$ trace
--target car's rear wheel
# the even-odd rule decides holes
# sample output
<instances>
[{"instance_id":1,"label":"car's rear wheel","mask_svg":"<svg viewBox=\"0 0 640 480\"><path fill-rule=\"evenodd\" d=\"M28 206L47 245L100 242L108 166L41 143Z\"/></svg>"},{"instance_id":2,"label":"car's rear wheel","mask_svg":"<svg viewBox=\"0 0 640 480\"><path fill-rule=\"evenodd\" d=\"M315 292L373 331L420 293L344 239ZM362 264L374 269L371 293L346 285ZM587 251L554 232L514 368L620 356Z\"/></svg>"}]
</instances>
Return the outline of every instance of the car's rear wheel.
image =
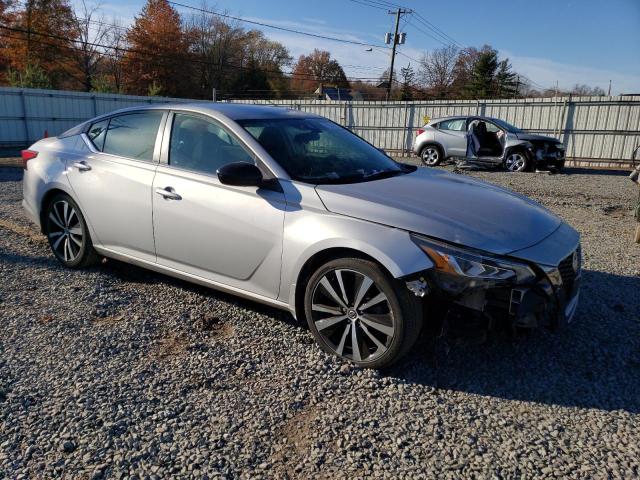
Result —
<instances>
[{"instance_id":1,"label":"car's rear wheel","mask_svg":"<svg viewBox=\"0 0 640 480\"><path fill-rule=\"evenodd\" d=\"M44 230L53 253L62 264L71 268L80 268L95 263L98 257L93 247L85 220L78 206L72 198L65 194L56 194L47 205L44 216Z\"/></svg>"},{"instance_id":2,"label":"car's rear wheel","mask_svg":"<svg viewBox=\"0 0 640 480\"><path fill-rule=\"evenodd\" d=\"M529 161L528 157L525 152L520 151L510 152L504 162L505 169L512 172L521 172L527 170L529 165Z\"/></svg>"},{"instance_id":3,"label":"car's rear wheel","mask_svg":"<svg viewBox=\"0 0 640 480\"><path fill-rule=\"evenodd\" d=\"M422 162L425 166L434 167L438 165L442 162L443 156L440 148L435 145L427 145L422 149L421 154L421 158Z\"/></svg>"},{"instance_id":4,"label":"car's rear wheel","mask_svg":"<svg viewBox=\"0 0 640 480\"><path fill-rule=\"evenodd\" d=\"M374 262L356 258L344 258L331 261L318 269L309 280L305 294L305 314L311 331L319 345L326 351L350 361L362 367L377 368L389 366L410 349L418 337L422 323L422 308L420 299L413 295L399 282L391 278Z\"/></svg>"}]
</instances>

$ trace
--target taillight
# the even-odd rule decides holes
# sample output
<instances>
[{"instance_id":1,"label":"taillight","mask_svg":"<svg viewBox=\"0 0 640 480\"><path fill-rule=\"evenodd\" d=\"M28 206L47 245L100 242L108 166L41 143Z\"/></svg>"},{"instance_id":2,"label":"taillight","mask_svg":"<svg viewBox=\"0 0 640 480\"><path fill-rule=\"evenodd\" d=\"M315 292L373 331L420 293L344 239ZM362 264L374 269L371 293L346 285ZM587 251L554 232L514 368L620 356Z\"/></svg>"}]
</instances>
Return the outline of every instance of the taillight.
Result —
<instances>
[{"instance_id":1,"label":"taillight","mask_svg":"<svg viewBox=\"0 0 640 480\"><path fill-rule=\"evenodd\" d=\"M416 135L418 136L425 132L425 130L421 128L420 128L416 130L418 131L417 132Z\"/></svg>"},{"instance_id":2,"label":"taillight","mask_svg":"<svg viewBox=\"0 0 640 480\"><path fill-rule=\"evenodd\" d=\"M22 150L21 153L22 161L24 170L27 170L27 165L28 161L32 159L37 157L38 153L37 151L29 150Z\"/></svg>"}]
</instances>

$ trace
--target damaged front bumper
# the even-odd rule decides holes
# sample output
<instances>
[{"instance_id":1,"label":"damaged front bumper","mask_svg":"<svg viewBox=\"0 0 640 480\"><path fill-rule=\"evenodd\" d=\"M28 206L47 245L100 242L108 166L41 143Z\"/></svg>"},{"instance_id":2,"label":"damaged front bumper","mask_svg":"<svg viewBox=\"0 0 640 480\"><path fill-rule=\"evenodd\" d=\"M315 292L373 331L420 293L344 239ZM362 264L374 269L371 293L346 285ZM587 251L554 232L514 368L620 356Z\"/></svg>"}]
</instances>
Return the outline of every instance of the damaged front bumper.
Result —
<instances>
[{"instance_id":1,"label":"damaged front bumper","mask_svg":"<svg viewBox=\"0 0 640 480\"><path fill-rule=\"evenodd\" d=\"M565 147L561 144L553 144L547 142L540 144L533 144L531 150L531 154L535 161L537 168L544 168L563 167L565 162Z\"/></svg>"},{"instance_id":2,"label":"damaged front bumper","mask_svg":"<svg viewBox=\"0 0 640 480\"><path fill-rule=\"evenodd\" d=\"M563 327L573 319L578 303L582 270L581 265L581 254L579 246L553 267L525 262L495 259L490 256L463 256L456 250L450 251L430 242L423 248L435 262L435 267L423 272L418 276L407 280L407 287L417 296L424 296L432 320L436 318L457 329L484 327L489 328L499 324L514 328ZM443 256L448 263L454 262L455 268L449 269L437 255ZM439 252L434 253L433 248L440 248Z\"/></svg>"}]
</instances>

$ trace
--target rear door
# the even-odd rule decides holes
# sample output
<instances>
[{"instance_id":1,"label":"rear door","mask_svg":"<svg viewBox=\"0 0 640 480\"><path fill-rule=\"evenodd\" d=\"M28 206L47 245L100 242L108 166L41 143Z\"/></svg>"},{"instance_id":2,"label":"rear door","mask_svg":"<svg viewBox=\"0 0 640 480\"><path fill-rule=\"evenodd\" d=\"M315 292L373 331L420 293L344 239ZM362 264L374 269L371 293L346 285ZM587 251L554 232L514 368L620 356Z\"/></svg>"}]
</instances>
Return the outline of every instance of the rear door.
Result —
<instances>
[{"instance_id":1,"label":"rear door","mask_svg":"<svg viewBox=\"0 0 640 480\"><path fill-rule=\"evenodd\" d=\"M223 125L206 116L190 113L175 112L169 120L162 149L163 157L154 181L153 206L153 219L158 264L218 283L276 299L279 289L285 200L283 192L262 188L221 185L216 173L218 168L232 162L256 162L254 155Z\"/></svg>"},{"instance_id":2,"label":"rear door","mask_svg":"<svg viewBox=\"0 0 640 480\"><path fill-rule=\"evenodd\" d=\"M92 152L82 161L75 161L68 166L68 176L81 208L95 235L94 243L112 251L150 261L155 261L155 250L152 220L152 185L159 157L159 136L167 114L156 109L119 115L94 123L83 137Z\"/></svg>"},{"instance_id":3,"label":"rear door","mask_svg":"<svg viewBox=\"0 0 640 480\"><path fill-rule=\"evenodd\" d=\"M466 132L466 118L462 117L442 121L438 123L438 127L435 136L436 141L441 144L445 148L447 156L464 157L466 154L467 145Z\"/></svg>"}]
</instances>

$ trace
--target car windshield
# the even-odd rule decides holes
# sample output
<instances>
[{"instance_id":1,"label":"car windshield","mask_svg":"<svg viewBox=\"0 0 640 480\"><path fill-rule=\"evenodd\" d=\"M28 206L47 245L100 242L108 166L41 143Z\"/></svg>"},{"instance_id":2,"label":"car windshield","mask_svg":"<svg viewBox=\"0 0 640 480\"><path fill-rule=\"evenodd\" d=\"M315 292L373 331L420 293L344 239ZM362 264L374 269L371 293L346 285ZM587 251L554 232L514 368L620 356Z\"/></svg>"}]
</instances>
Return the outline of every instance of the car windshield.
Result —
<instances>
[{"instance_id":1,"label":"car windshield","mask_svg":"<svg viewBox=\"0 0 640 480\"><path fill-rule=\"evenodd\" d=\"M356 135L329 120L320 118L287 118L281 119L242 120L238 121L286 171L294 179L313 184L330 183L350 183L373 180L405 173L412 170L401 165Z\"/></svg>"},{"instance_id":2,"label":"car windshield","mask_svg":"<svg viewBox=\"0 0 640 480\"><path fill-rule=\"evenodd\" d=\"M518 133L522 130L500 119L491 118L491 122L492 121L505 130L512 133Z\"/></svg>"}]
</instances>

